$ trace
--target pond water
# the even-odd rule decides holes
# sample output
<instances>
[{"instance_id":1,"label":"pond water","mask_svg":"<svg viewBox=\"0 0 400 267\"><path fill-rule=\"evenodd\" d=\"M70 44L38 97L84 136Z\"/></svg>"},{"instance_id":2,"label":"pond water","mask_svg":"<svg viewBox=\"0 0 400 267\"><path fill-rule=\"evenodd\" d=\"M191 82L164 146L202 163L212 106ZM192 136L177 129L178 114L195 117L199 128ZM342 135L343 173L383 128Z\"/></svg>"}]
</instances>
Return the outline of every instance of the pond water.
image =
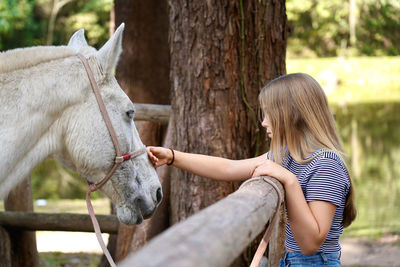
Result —
<instances>
[{"instance_id":1,"label":"pond water","mask_svg":"<svg viewBox=\"0 0 400 267\"><path fill-rule=\"evenodd\" d=\"M389 232L400 232L400 135L400 102L387 102L383 103L367 103L347 105L346 106L332 105L332 109L336 119L345 150L348 155L348 162L354 183L358 210L358 216L354 224L345 231L346 235L369 236L376 237Z\"/></svg>"}]
</instances>

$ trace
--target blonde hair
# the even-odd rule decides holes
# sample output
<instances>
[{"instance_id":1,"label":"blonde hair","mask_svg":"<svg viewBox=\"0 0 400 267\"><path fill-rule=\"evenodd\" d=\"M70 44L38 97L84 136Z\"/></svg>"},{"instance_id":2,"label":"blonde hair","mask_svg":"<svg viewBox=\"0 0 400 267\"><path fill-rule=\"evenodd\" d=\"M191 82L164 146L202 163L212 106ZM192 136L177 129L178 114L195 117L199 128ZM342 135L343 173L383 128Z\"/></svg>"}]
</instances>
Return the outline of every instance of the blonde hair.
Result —
<instances>
[{"instance_id":1,"label":"blonde hair","mask_svg":"<svg viewBox=\"0 0 400 267\"><path fill-rule=\"evenodd\" d=\"M316 80L309 75L301 73L295 73L278 77L267 84L261 91L259 95L259 101L263 113L268 116L271 124L273 137L270 144L270 151L273 161L282 165L282 159L289 154L298 162L303 164L308 162L314 158L304 160L310 153L319 149L327 150L335 152L343 159L345 155L340 140L336 127L335 121L329 107L327 99L321 87ZM344 227L349 226L356 216L352 181L349 175L351 187L348 195L344 212L344 218L343 223ZM347 167L344 160L342 160L346 168Z\"/></svg>"}]
</instances>

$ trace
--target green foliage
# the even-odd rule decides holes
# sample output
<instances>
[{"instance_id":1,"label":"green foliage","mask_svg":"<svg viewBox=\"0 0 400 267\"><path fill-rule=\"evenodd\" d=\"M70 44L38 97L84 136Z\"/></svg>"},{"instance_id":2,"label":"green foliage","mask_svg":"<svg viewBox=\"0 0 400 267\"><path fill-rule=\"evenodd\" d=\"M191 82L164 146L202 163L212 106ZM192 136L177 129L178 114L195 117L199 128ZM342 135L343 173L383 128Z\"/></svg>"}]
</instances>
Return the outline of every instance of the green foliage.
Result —
<instances>
[{"instance_id":1,"label":"green foliage","mask_svg":"<svg viewBox=\"0 0 400 267\"><path fill-rule=\"evenodd\" d=\"M45 45L47 41L49 28L49 22L52 12L55 12L56 18L52 35L53 39L52 45L66 45L71 35L80 28L84 28L90 45L98 48L109 39L110 13L113 1L111 0L91 0L87 1L81 0L75 0L65 1L66 4L57 9L53 9L53 4L62 2L59 0L21 0L17 1L9 0L0 0L0 50L6 50L21 47L25 47L37 45Z\"/></svg>"},{"instance_id":2,"label":"green foliage","mask_svg":"<svg viewBox=\"0 0 400 267\"><path fill-rule=\"evenodd\" d=\"M322 57L344 55L400 55L400 19L400 2L396 0L365 0L367 1L356 0L355 25L356 41L355 45L350 45L349 6L349 1L335 0L323 0L319 1L311 0L286 0L287 14L290 27L290 36L288 42L288 53L290 57Z\"/></svg>"},{"instance_id":3,"label":"green foliage","mask_svg":"<svg viewBox=\"0 0 400 267\"><path fill-rule=\"evenodd\" d=\"M91 0L89 1L74 1L67 5L60 13L60 18L59 18L55 28L55 36L56 38L54 44L59 45L66 44L73 33L79 29L84 28L89 45L99 48L109 39L110 17L110 13L113 0Z\"/></svg>"},{"instance_id":4,"label":"green foliage","mask_svg":"<svg viewBox=\"0 0 400 267\"><path fill-rule=\"evenodd\" d=\"M387 0L375 1L377 0L370 0L364 2L361 8L360 12L363 18L360 22L358 39L359 39L358 47L361 53L367 55L390 55L392 56L400 54L400 1L394 0L393 1Z\"/></svg>"},{"instance_id":5,"label":"green foliage","mask_svg":"<svg viewBox=\"0 0 400 267\"><path fill-rule=\"evenodd\" d=\"M55 200L60 199L83 199L86 197L86 193L88 189L88 185L85 179L79 174L70 170L54 159L48 159L39 164L31 173L33 197L35 199L51 199ZM92 199L104 198L103 194L96 191L91 194Z\"/></svg>"},{"instance_id":6,"label":"green foliage","mask_svg":"<svg viewBox=\"0 0 400 267\"><path fill-rule=\"evenodd\" d=\"M289 46L293 40L297 44L293 51L296 54L301 53L302 48L306 47L310 49L317 55L332 56L336 54L336 50L342 40L347 39L348 31L348 26L346 22L346 19L348 15L348 3L341 0L318 1L306 0L287 0L287 12L290 28L291 26L291 36L289 39Z\"/></svg>"},{"instance_id":7,"label":"green foliage","mask_svg":"<svg viewBox=\"0 0 400 267\"><path fill-rule=\"evenodd\" d=\"M54 160L46 160L37 166L31 173L33 193L34 199L45 198L43 199L76 198L84 198L87 190L88 186L84 179L78 174L67 169L58 162Z\"/></svg>"},{"instance_id":8,"label":"green foliage","mask_svg":"<svg viewBox=\"0 0 400 267\"><path fill-rule=\"evenodd\" d=\"M21 0L17 1L9 0L0 0L0 50L6 50L12 47L32 46L37 44L40 42L38 36L43 23L41 21L37 21L33 12L34 6L34 0Z\"/></svg>"}]
</instances>

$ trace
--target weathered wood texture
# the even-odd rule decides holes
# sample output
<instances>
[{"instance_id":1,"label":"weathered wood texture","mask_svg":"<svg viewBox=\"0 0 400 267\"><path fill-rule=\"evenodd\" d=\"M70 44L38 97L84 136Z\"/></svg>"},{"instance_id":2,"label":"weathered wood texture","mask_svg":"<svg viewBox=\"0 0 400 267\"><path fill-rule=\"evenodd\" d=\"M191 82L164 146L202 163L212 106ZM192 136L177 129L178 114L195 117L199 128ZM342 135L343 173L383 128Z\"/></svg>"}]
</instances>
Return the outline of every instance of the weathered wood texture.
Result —
<instances>
[{"instance_id":1,"label":"weathered wood texture","mask_svg":"<svg viewBox=\"0 0 400 267\"><path fill-rule=\"evenodd\" d=\"M71 231L90 232L94 232L93 226L89 215L83 214L76 214L64 213L60 214L46 213L22 212L15 212L7 211L5 212L0 212L0 224L4 227L11 227L15 229L33 231L37 230L50 231ZM118 219L112 215L96 215L102 232L105 233L117 233L119 224Z\"/></svg>"},{"instance_id":2,"label":"weathered wood texture","mask_svg":"<svg viewBox=\"0 0 400 267\"><path fill-rule=\"evenodd\" d=\"M284 243L286 235L285 231L286 227L286 218L285 205L283 204L280 208L280 216L278 222L274 227L274 229L271 236L271 241L268 246L268 257L267 255L268 261L267 266L270 267L274 267L279 266L281 256L283 255L284 247Z\"/></svg>"},{"instance_id":3,"label":"weathered wood texture","mask_svg":"<svg viewBox=\"0 0 400 267\"><path fill-rule=\"evenodd\" d=\"M11 258L11 246L10 237L7 231L2 227L0 227L0 267L12 267Z\"/></svg>"},{"instance_id":4,"label":"weathered wood texture","mask_svg":"<svg viewBox=\"0 0 400 267\"><path fill-rule=\"evenodd\" d=\"M277 207L278 195L271 185L261 180L257 180L249 183L230 195L180 223L175 225L154 239L146 246L133 255L127 257L119 266L135 266L148 267L152 266L197 267L206 267L229 266L250 242L261 232L265 229L267 221L271 219ZM282 186L277 180L270 178L280 188L282 195L284 195Z\"/></svg>"},{"instance_id":5,"label":"weathered wood texture","mask_svg":"<svg viewBox=\"0 0 400 267\"><path fill-rule=\"evenodd\" d=\"M23 267L28 266L35 267L39 266L39 260L36 243L36 236L35 232L29 231L20 231L20 229L8 228L7 230L10 238L11 250L11 265L14 267ZM28 177L24 180L12 190L10 192L4 202L5 211L24 211L33 212L33 202L31 182L30 177Z\"/></svg>"},{"instance_id":6,"label":"weathered wood texture","mask_svg":"<svg viewBox=\"0 0 400 267\"><path fill-rule=\"evenodd\" d=\"M161 123L166 124L168 123L171 111L171 109L170 105L145 104L141 104L135 103L135 120L140 121L148 121L157 122Z\"/></svg>"}]
</instances>

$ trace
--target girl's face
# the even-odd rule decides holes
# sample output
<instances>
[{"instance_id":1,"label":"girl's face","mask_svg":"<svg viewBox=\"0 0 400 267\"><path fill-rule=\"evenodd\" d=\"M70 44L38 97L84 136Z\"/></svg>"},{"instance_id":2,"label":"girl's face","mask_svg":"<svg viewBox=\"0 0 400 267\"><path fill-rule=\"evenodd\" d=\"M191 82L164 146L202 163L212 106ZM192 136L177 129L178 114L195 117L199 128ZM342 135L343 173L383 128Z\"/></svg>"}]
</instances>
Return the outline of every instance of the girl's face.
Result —
<instances>
[{"instance_id":1,"label":"girl's face","mask_svg":"<svg viewBox=\"0 0 400 267\"><path fill-rule=\"evenodd\" d=\"M266 127L268 137L271 138L272 138L272 128L270 120L267 114L264 117L263 122L262 120L262 125L265 129Z\"/></svg>"}]
</instances>

